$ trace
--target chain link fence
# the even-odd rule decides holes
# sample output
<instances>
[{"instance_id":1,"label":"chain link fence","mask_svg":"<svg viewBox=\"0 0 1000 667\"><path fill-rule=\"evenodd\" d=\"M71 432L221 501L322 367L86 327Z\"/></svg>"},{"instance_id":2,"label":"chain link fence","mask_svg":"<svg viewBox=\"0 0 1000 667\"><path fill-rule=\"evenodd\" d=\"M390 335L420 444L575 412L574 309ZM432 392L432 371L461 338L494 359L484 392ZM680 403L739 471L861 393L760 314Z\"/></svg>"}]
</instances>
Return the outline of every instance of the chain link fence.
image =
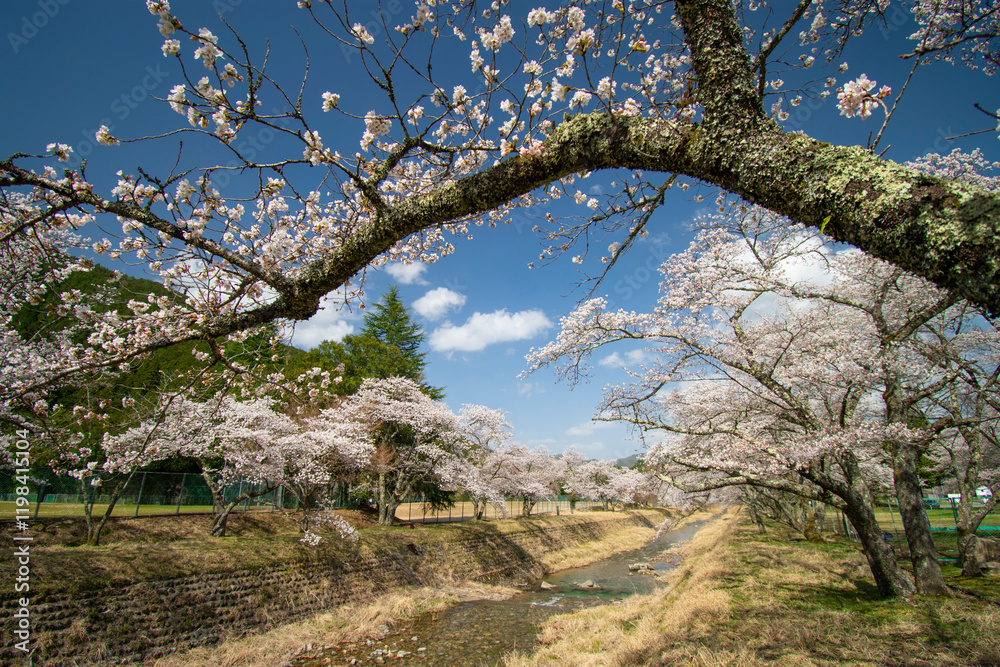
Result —
<instances>
[{"instance_id":1,"label":"chain link fence","mask_svg":"<svg viewBox=\"0 0 1000 667\"><path fill-rule=\"evenodd\" d=\"M84 516L85 503L92 499L94 515L103 515L112 499L113 490L121 483L125 483L111 516L127 516L176 515L184 513L207 513L213 510L212 492L201 473L138 472L131 476L111 477L95 488L69 476L35 472L26 498L32 505L31 518L71 518ZM276 509L280 506L292 509L297 507L297 500L281 488L247 499L239 505L242 510ZM0 471L0 506L4 518L13 517L17 483L10 471ZM225 506L248 491L259 491L265 488L264 483L243 479L238 479L222 488L222 502Z\"/></svg>"},{"instance_id":2,"label":"chain link fence","mask_svg":"<svg viewBox=\"0 0 1000 667\"><path fill-rule=\"evenodd\" d=\"M927 497L924 501L935 542L948 548L957 535L958 515L958 497ZM891 544L899 556L909 557L909 549L905 534L904 527L896 498L880 499L876 504L875 516L883 532L884 539ZM853 527L842 512L829 508L822 516L821 527L823 531L846 536L851 539L857 541L857 534ZM1000 536L1000 510L996 507L984 518L976 533L995 537ZM976 497L972 511L976 512L982 509L988 499ZM952 561L952 558L939 558L943 561Z\"/></svg>"},{"instance_id":3,"label":"chain link fence","mask_svg":"<svg viewBox=\"0 0 1000 667\"><path fill-rule=\"evenodd\" d=\"M120 483L126 483L113 509L112 516L121 517L158 516L213 512L213 500L210 488L201 473L142 472L105 480L99 488L83 485L75 477L34 472L26 499L31 503L31 519L84 517L87 494L93 493L93 515L104 515L114 488ZM475 518L474 504L457 493L454 501L449 507L434 508L429 500L421 497L406 500L397 509L396 516L400 521L429 523L467 521ZM276 510L280 508L296 510L300 501L280 487L272 491L251 497L240 503L239 509L245 511ZM579 500L571 501L566 495L535 502L530 515L567 514L604 506L601 502ZM14 517L17 484L12 471L0 470L0 520ZM517 499L509 499L501 507L491 503L486 506L483 519L493 519L522 516L524 503ZM223 487L222 501L225 506L248 491L257 492L265 488L263 483L242 479ZM341 485L329 499L336 509L356 509L360 504Z\"/></svg>"}]
</instances>

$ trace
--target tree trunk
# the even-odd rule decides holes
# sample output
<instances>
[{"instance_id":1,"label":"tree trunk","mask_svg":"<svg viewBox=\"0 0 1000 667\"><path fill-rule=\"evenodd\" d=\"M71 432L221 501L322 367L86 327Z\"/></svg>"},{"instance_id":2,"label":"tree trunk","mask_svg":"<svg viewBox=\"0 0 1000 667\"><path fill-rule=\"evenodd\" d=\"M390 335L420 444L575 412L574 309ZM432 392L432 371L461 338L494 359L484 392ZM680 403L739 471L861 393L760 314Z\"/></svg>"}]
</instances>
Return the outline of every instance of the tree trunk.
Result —
<instances>
[{"instance_id":1,"label":"tree trunk","mask_svg":"<svg viewBox=\"0 0 1000 667\"><path fill-rule=\"evenodd\" d=\"M474 519L478 520L482 520L485 514L485 511L488 504L488 500L482 499L472 498Z\"/></svg>"},{"instance_id":2,"label":"tree trunk","mask_svg":"<svg viewBox=\"0 0 1000 667\"><path fill-rule=\"evenodd\" d=\"M390 498L384 502L380 502L378 510L378 524L384 526L393 526L396 520L395 515L397 509L400 504L395 498Z\"/></svg>"},{"instance_id":3,"label":"tree trunk","mask_svg":"<svg viewBox=\"0 0 1000 667\"><path fill-rule=\"evenodd\" d=\"M377 497L378 507L378 524L384 526L392 526L395 522L395 513L400 503L394 492L390 487L389 473L385 472L379 472L378 477Z\"/></svg>"},{"instance_id":4,"label":"tree trunk","mask_svg":"<svg viewBox=\"0 0 1000 667\"><path fill-rule=\"evenodd\" d=\"M857 534L880 595L885 598L908 597L915 592L914 585L899 567L889 546L882 537L882 531L871 508L857 503L848 503L845 512Z\"/></svg>"},{"instance_id":5,"label":"tree trunk","mask_svg":"<svg viewBox=\"0 0 1000 667\"><path fill-rule=\"evenodd\" d=\"M238 505L251 498L267 494L275 490L279 485L266 485L257 490L247 490L234 499L220 511L217 512L213 523L212 537L225 537L228 517L231 513Z\"/></svg>"},{"instance_id":6,"label":"tree trunk","mask_svg":"<svg viewBox=\"0 0 1000 667\"><path fill-rule=\"evenodd\" d=\"M915 576L917 589L923 595L945 596L950 595L941 570L924 503L917 468L921 454L920 449L909 442L896 442L893 460L894 483L899 510L903 524Z\"/></svg>"},{"instance_id":7,"label":"tree trunk","mask_svg":"<svg viewBox=\"0 0 1000 667\"><path fill-rule=\"evenodd\" d=\"M916 590L914 584L900 568L890 546L883 538L882 531L875 516L870 488L866 484L856 457L850 452L846 452L837 459L847 483L839 488L837 494L845 503L844 512L858 536L880 595L885 598L910 597Z\"/></svg>"},{"instance_id":8,"label":"tree trunk","mask_svg":"<svg viewBox=\"0 0 1000 667\"><path fill-rule=\"evenodd\" d=\"M524 517L530 516L532 510L536 502L527 498L523 498L522 505L522 513Z\"/></svg>"},{"instance_id":9,"label":"tree trunk","mask_svg":"<svg viewBox=\"0 0 1000 667\"><path fill-rule=\"evenodd\" d=\"M994 511L998 503L998 499L995 495L986 502L979 512L971 513L971 506L967 520L963 512L959 511L959 521L957 525L957 538L959 553L959 561L964 574L971 551L977 536L976 534L983 520ZM971 571L978 569L974 565L970 567ZM963 495L963 503L966 496Z\"/></svg>"},{"instance_id":10,"label":"tree trunk","mask_svg":"<svg viewBox=\"0 0 1000 667\"><path fill-rule=\"evenodd\" d=\"M766 533L766 527L760 513L756 499L751 498L748 504L748 508L751 520L757 525L759 534L763 534Z\"/></svg>"},{"instance_id":11,"label":"tree trunk","mask_svg":"<svg viewBox=\"0 0 1000 667\"><path fill-rule=\"evenodd\" d=\"M211 535L214 537L225 537L226 533L228 516L235 505L231 502L230 504L217 513L214 519Z\"/></svg>"},{"instance_id":12,"label":"tree trunk","mask_svg":"<svg viewBox=\"0 0 1000 667\"><path fill-rule=\"evenodd\" d=\"M91 486L91 495L89 501L85 497L85 513L87 529L87 545L92 546L99 546L100 537L109 520L118 501L137 471L133 470L125 481L117 483L110 495L108 506L99 523L95 527L92 522L92 514L97 495L97 487ZM80 484L84 484L83 479Z\"/></svg>"}]
</instances>

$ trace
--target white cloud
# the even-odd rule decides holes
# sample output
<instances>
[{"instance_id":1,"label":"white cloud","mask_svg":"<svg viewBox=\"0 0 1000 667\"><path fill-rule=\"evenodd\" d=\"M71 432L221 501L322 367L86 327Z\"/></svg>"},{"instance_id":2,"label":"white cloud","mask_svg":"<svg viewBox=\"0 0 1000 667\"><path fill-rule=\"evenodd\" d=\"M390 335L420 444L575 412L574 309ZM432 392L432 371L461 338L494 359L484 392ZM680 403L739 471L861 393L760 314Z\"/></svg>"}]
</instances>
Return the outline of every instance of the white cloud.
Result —
<instances>
[{"instance_id":1,"label":"white cloud","mask_svg":"<svg viewBox=\"0 0 1000 667\"><path fill-rule=\"evenodd\" d=\"M592 441L594 442L584 443L575 442L570 445L574 449L588 459L610 460L612 453L607 445L602 441Z\"/></svg>"},{"instance_id":2,"label":"white cloud","mask_svg":"<svg viewBox=\"0 0 1000 667\"><path fill-rule=\"evenodd\" d=\"M421 263L413 263L409 264L399 263L390 263L385 268L386 272L393 278L402 284L416 284L425 285L428 283L421 277L426 270L426 265Z\"/></svg>"},{"instance_id":3,"label":"white cloud","mask_svg":"<svg viewBox=\"0 0 1000 667\"><path fill-rule=\"evenodd\" d=\"M545 387L539 384L530 382L520 382L517 387L516 391L517 395L529 397L537 394L546 393Z\"/></svg>"},{"instance_id":4,"label":"white cloud","mask_svg":"<svg viewBox=\"0 0 1000 667\"><path fill-rule=\"evenodd\" d=\"M411 304L417 313L430 320L438 320L447 314L450 309L459 310L466 302L467 296L444 287L439 287L426 293Z\"/></svg>"},{"instance_id":5,"label":"white cloud","mask_svg":"<svg viewBox=\"0 0 1000 667\"><path fill-rule=\"evenodd\" d=\"M296 323L291 340L292 345L301 349L311 349L325 340L341 341L347 334L353 333L354 325L350 320L359 318L359 316L343 311L327 299L317 313L307 321Z\"/></svg>"},{"instance_id":6,"label":"white cloud","mask_svg":"<svg viewBox=\"0 0 1000 667\"><path fill-rule=\"evenodd\" d=\"M644 350L639 349L627 352L623 358L617 351L599 360L598 364L602 366L626 368L645 364L649 358L649 354Z\"/></svg>"},{"instance_id":7,"label":"white cloud","mask_svg":"<svg viewBox=\"0 0 1000 667\"><path fill-rule=\"evenodd\" d=\"M616 424L612 422L602 421L589 421L577 425L570 428L565 431L565 435L573 437L584 437L592 435L597 430L601 430L610 428L614 428Z\"/></svg>"},{"instance_id":8,"label":"white cloud","mask_svg":"<svg viewBox=\"0 0 1000 667\"><path fill-rule=\"evenodd\" d=\"M540 309L509 313L503 309L492 313L475 313L462 325L458 327L447 321L430 335L429 343L432 350L443 352L461 351L468 352L481 350L492 344L512 341L529 339L553 325Z\"/></svg>"}]
</instances>

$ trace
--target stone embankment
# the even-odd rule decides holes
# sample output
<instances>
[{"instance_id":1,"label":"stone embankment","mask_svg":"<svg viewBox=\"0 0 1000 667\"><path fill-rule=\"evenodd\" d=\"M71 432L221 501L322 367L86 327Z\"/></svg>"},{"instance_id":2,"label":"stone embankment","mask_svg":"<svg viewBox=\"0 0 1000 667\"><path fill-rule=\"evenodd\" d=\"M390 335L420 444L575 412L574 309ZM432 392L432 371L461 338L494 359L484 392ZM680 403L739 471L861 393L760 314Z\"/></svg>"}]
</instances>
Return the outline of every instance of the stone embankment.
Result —
<instances>
[{"instance_id":1,"label":"stone embankment","mask_svg":"<svg viewBox=\"0 0 1000 667\"><path fill-rule=\"evenodd\" d=\"M217 641L223 636L264 630L295 621L345 603L362 601L392 590L467 580L495 583L537 579L548 571L578 564L592 546L592 560L636 545L637 539L651 539L657 525L667 518L663 511L584 513L569 516L420 527L364 530L358 544L328 540L314 549L298 545L275 550L273 559L247 558L248 567L241 567L239 558L220 568L218 558L208 558L206 568L194 567L200 560L186 553L183 567L164 568L171 576L158 579L133 561L143 558L142 550L123 553L121 571L106 575L108 561L114 561L114 553L103 554L102 559L87 560L94 552L78 551L78 568L93 570L93 577L75 576L63 587L52 578L60 569L52 567L39 595L31 598L32 665L108 665L134 662ZM2 614L9 620L19 603L12 595L2 594ZM14 641L9 624L3 630L6 665ZM72 548L50 553L52 561L73 562ZM262 542L253 552L266 551L267 542ZM141 580L127 572L143 572ZM44 566L37 576L46 578ZM36 556L44 562L45 552ZM148 549L152 558L155 544Z\"/></svg>"}]
</instances>

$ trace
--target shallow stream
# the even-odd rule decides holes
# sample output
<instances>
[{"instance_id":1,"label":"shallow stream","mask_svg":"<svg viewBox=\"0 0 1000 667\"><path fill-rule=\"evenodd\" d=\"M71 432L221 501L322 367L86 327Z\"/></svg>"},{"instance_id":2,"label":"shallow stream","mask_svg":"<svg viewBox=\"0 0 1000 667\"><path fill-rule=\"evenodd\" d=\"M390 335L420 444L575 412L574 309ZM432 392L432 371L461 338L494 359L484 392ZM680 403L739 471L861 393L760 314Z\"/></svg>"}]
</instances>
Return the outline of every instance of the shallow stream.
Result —
<instances>
[{"instance_id":1,"label":"shallow stream","mask_svg":"<svg viewBox=\"0 0 1000 667\"><path fill-rule=\"evenodd\" d=\"M481 600L463 602L438 612L426 614L411 621L398 624L382 640L330 649L324 653L295 661L295 666L404 664L404 661L427 667L475 667L496 665L502 655L515 651L529 651L535 648L540 624L551 616L587 607L613 603L634 594L649 593L662 584L657 575L676 566L680 558L666 551L690 539L705 522L691 523L676 531L663 533L640 549L621 553L583 567L569 569L549 574L543 580L534 582L523 592L501 601ZM642 563L648 570L632 572L628 566Z\"/></svg>"}]
</instances>

